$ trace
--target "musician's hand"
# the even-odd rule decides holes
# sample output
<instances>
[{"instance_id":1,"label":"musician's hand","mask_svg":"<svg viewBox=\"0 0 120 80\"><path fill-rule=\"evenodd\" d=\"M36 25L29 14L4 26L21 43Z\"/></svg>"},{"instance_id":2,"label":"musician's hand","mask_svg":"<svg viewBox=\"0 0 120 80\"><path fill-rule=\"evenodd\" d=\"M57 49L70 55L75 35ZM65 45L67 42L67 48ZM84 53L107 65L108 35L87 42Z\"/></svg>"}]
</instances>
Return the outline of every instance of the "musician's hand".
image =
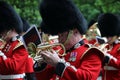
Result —
<instances>
[{"instance_id":1,"label":"musician's hand","mask_svg":"<svg viewBox=\"0 0 120 80\"><path fill-rule=\"evenodd\" d=\"M57 53L53 50L49 51L47 51L41 52L41 54L45 60L45 62L53 66L57 66L56 65L60 59L60 58Z\"/></svg>"},{"instance_id":2,"label":"musician's hand","mask_svg":"<svg viewBox=\"0 0 120 80\"><path fill-rule=\"evenodd\" d=\"M34 57L34 61L38 61L36 62L40 63L44 62L44 60L42 56L43 55L38 55Z\"/></svg>"}]
</instances>

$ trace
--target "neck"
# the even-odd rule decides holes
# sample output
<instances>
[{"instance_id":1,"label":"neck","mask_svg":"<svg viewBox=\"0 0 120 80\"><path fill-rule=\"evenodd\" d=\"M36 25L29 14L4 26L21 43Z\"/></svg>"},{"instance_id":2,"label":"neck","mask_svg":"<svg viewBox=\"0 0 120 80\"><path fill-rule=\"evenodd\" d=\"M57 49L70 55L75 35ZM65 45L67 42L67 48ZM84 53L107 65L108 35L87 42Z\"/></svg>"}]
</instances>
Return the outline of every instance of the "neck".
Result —
<instances>
[{"instance_id":1,"label":"neck","mask_svg":"<svg viewBox=\"0 0 120 80\"><path fill-rule=\"evenodd\" d=\"M83 39L81 40L71 47L70 49L66 50L66 52L69 52L73 50L78 48L84 44L84 40Z\"/></svg>"},{"instance_id":2,"label":"neck","mask_svg":"<svg viewBox=\"0 0 120 80\"><path fill-rule=\"evenodd\" d=\"M79 36L81 35L75 35L77 36L72 36L69 41L70 42L65 45L67 51L68 50L71 48L81 40L83 39Z\"/></svg>"}]
</instances>

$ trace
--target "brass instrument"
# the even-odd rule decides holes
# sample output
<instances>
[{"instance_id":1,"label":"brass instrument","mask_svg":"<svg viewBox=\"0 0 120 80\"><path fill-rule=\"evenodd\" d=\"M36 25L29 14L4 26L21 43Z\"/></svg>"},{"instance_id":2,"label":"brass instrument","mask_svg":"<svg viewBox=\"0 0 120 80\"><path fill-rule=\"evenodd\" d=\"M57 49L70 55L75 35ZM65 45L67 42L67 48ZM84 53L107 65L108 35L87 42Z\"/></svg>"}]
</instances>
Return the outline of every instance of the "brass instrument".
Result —
<instances>
[{"instance_id":1,"label":"brass instrument","mask_svg":"<svg viewBox=\"0 0 120 80\"><path fill-rule=\"evenodd\" d=\"M44 33L40 34L42 35L42 39L41 44L37 45L37 47L34 43L30 43L29 47L30 46L29 48L28 46L28 49L29 53L33 53L31 54L34 60L36 61L43 60L43 58L40 53L42 51L47 51L45 50L50 51L52 50L52 48L55 52L56 51L56 54L57 52L59 56L64 56L66 51L65 52L65 47L61 44L57 42L56 43L52 43L52 44L49 42L53 40L51 39L56 39L59 37L50 38L50 35ZM58 47L56 46L60 46L60 49L56 49L58 50L53 49L54 47ZM62 55L60 52L62 48L63 52Z\"/></svg>"},{"instance_id":2,"label":"brass instrument","mask_svg":"<svg viewBox=\"0 0 120 80\"><path fill-rule=\"evenodd\" d=\"M53 44L41 44L37 46L36 50L36 54L34 58L35 61L42 60L43 59L41 55L40 54L41 51L47 51L45 50L50 51L53 49L54 50L53 48L59 46L61 47L61 49L55 50L58 54L60 56L64 56L65 54L65 47L60 43L55 43ZM62 49L63 51L63 53L62 54L58 52Z\"/></svg>"}]
</instances>

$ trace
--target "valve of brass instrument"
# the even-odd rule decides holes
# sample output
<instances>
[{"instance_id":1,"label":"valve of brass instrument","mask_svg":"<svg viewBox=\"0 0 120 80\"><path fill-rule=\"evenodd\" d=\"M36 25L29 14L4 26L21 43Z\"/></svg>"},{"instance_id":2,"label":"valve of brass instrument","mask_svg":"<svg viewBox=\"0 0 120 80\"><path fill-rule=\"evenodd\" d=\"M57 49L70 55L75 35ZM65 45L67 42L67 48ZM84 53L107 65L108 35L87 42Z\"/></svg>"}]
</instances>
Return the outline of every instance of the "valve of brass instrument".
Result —
<instances>
[{"instance_id":1,"label":"valve of brass instrument","mask_svg":"<svg viewBox=\"0 0 120 80\"><path fill-rule=\"evenodd\" d=\"M66 51L65 52L65 48L62 44L58 43L58 36L53 36L43 33L42 34L42 43L37 46L36 51L36 57L35 55L34 60L36 60L36 61L40 59L43 59L40 54L41 51L49 51L53 50L57 52L55 53L58 53L59 56L64 56Z\"/></svg>"},{"instance_id":2,"label":"valve of brass instrument","mask_svg":"<svg viewBox=\"0 0 120 80\"><path fill-rule=\"evenodd\" d=\"M40 51L47 51L45 50L50 51L52 50L52 49L56 51L57 52L59 56L64 56L65 54L65 48L62 44L58 43L54 43L56 44L42 44L38 45L37 49L35 50L37 51L36 55L40 55Z\"/></svg>"}]
</instances>

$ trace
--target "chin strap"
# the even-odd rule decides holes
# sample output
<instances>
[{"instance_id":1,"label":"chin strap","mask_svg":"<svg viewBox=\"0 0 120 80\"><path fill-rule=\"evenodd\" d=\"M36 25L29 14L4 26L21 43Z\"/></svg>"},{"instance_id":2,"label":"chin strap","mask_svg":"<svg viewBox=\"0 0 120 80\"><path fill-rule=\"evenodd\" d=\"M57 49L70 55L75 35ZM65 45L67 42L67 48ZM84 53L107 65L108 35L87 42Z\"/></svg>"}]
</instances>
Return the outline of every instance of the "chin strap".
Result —
<instances>
[{"instance_id":1,"label":"chin strap","mask_svg":"<svg viewBox=\"0 0 120 80\"><path fill-rule=\"evenodd\" d=\"M83 39L81 40L77 43L71 48L68 50L65 51L68 52L69 52L83 45L84 44L84 40Z\"/></svg>"}]
</instances>

